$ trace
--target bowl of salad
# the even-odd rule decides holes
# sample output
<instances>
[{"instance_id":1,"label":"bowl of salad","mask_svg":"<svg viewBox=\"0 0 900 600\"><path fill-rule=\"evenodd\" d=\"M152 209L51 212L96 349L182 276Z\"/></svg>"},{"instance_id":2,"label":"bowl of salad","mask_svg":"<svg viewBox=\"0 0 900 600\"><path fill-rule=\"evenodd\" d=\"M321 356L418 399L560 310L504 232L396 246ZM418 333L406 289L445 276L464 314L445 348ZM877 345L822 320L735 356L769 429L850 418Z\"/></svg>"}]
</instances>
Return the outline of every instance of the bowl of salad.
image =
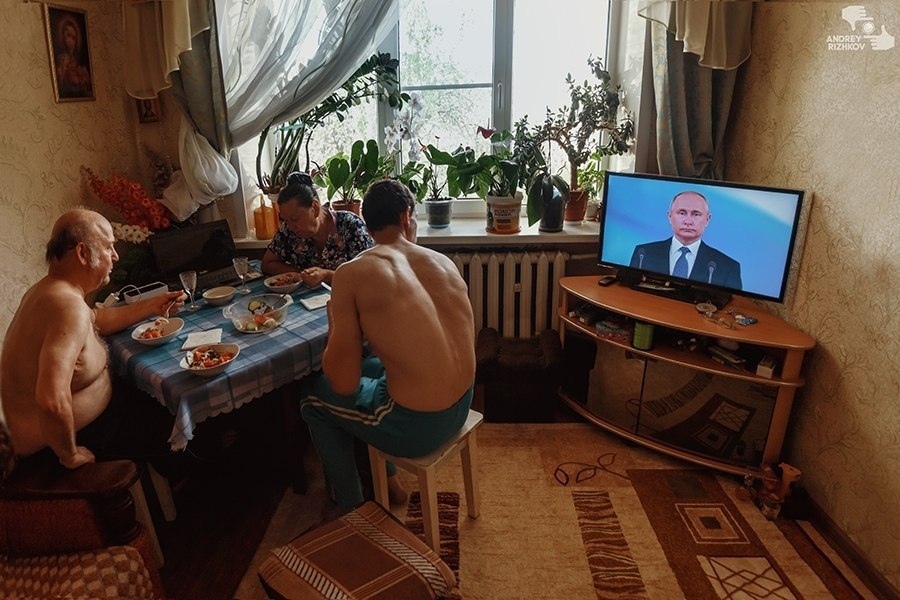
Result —
<instances>
[{"instance_id":1,"label":"bowl of salad","mask_svg":"<svg viewBox=\"0 0 900 600\"><path fill-rule=\"evenodd\" d=\"M293 301L289 295L275 294L261 294L240 299L227 307L223 311L223 315L232 322L235 328L242 333L265 333L278 327L286 318L289 307Z\"/></svg>"},{"instance_id":2,"label":"bowl of salad","mask_svg":"<svg viewBox=\"0 0 900 600\"><path fill-rule=\"evenodd\" d=\"M165 318L161 317L153 321L138 325L132 332L131 337L139 343L150 346L157 346L162 345L174 339L184 326L184 320L178 317Z\"/></svg>"},{"instance_id":3,"label":"bowl of salad","mask_svg":"<svg viewBox=\"0 0 900 600\"><path fill-rule=\"evenodd\" d=\"M265 287L271 292L280 294L289 293L297 289L302 283L302 279L299 273L295 272L289 272L268 277L264 281Z\"/></svg>"},{"instance_id":4,"label":"bowl of salad","mask_svg":"<svg viewBox=\"0 0 900 600\"><path fill-rule=\"evenodd\" d=\"M238 344L230 343L221 343L200 346L187 352L181 361L180 366L193 374L203 377L213 377L225 371L238 355L240 350Z\"/></svg>"}]
</instances>

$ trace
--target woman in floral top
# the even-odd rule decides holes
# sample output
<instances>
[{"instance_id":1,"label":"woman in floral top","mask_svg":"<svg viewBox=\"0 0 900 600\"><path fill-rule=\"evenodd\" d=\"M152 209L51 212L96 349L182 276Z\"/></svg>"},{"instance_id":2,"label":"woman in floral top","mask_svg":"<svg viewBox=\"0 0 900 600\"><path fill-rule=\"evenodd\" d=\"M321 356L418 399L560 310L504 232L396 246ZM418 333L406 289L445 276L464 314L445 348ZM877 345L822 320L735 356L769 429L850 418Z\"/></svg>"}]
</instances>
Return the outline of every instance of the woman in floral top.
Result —
<instances>
[{"instance_id":1,"label":"woman in floral top","mask_svg":"<svg viewBox=\"0 0 900 600\"><path fill-rule=\"evenodd\" d=\"M267 248L262 261L262 269L267 274L272 275L290 272L299 272L305 285L312 287L323 282L330 283L334 270L341 264L355 257L360 252L373 246L374 242L360 217L348 211L334 211L320 203L310 176L304 173L292 173L288 178L288 185L280 193L277 201L280 213L281 225Z\"/></svg>"}]
</instances>

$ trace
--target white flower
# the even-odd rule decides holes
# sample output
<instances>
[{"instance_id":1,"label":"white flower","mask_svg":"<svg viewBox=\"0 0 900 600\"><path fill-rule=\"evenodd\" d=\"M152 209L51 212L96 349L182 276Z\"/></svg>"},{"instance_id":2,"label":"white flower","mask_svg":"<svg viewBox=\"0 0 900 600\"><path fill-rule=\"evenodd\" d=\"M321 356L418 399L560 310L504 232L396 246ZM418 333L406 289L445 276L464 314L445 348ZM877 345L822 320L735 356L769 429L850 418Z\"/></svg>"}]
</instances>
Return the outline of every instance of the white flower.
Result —
<instances>
[{"instance_id":1,"label":"white flower","mask_svg":"<svg viewBox=\"0 0 900 600\"><path fill-rule=\"evenodd\" d=\"M396 152L401 141L409 141L408 153L411 161L421 161L422 153L421 135L419 128L424 117L424 101L419 93L413 92L403 110L394 110L394 122L389 126L385 128L385 148L390 153Z\"/></svg>"},{"instance_id":2,"label":"white flower","mask_svg":"<svg viewBox=\"0 0 900 600\"><path fill-rule=\"evenodd\" d=\"M416 114L424 110L425 105L420 93L418 92L412 92L410 95L410 99L408 103L408 107Z\"/></svg>"},{"instance_id":3,"label":"white flower","mask_svg":"<svg viewBox=\"0 0 900 600\"><path fill-rule=\"evenodd\" d=\"M130 225L113 222L111 223L113 230L115 239L135 244L140 244L146 241L152 233L148 228L135 225Z\"/></svg>"}]
</instances>

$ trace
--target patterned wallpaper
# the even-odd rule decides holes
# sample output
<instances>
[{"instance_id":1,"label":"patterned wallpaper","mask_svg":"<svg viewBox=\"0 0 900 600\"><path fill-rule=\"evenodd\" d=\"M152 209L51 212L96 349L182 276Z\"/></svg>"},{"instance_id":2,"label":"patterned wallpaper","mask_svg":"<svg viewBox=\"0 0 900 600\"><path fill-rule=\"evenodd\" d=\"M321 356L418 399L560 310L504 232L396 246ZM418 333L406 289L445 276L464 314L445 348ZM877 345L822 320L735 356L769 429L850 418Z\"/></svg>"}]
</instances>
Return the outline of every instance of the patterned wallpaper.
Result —
<instances>
[{"instance_id":1,"label":"patterned wallpaper","mask_svg":"<svg viewBox=\"0 0 900 600\"><path fill-rule=\"evenodd\" d=\"M896 589L900 587L900 431L900 249L897 235L900 218L900 172L893 160L900 155L900 46L887 50L873 50L866 38L849 40L835 36L864 35L865 21L856 22L856 32L841 16L845 5L863 5L875 32L900 35L900 7L892 0L805 3L770 1L755 5L751 58L741 75L733 113L727 176L732 180L802 187L814 198L794 301L784 306L783 316L819 340L806 365L807 386L797 398L785 459L802 470L802 482L814 498Z\"/></svg>"},{"instance_id":2,"label":"patterned wallpaper","mask_svg":"<svg viewBox=\"0 0 900 600\"><path fill-rule=\"evenodd\" d=\"M5 332L24 291L47 272L43 259L44 247L54 220L67 209L85 203L113 217L106 205L99 205L82 183L79 168L84 164L103 177L118 173L150 184L151 170L142 145L172 155L176 130L171 124L177 108L163 93L161 101L165 118L161 123L138 124L136 104L123 92L123 42L121 4L113 1L54 2L58 5L86 10L95 100L59 103L55 102L41 3L0 0L0 81L0 252L0 340Z\"/></svg>"}]
</instances>

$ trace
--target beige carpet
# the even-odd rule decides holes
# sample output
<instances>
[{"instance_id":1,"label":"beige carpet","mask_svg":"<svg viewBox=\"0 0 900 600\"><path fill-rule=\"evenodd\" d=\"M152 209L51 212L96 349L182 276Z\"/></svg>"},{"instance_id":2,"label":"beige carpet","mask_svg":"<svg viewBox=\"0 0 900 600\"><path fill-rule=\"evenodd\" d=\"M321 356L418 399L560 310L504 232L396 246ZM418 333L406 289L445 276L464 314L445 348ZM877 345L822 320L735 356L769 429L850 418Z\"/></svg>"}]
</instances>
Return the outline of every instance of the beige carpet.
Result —
<instances>
[{"instance_id":1,"label":"beige carpet","mask_svg":"<svg viewBox=\"0 0 900 600\"><path fill-rule=\"evenodd\" d=\"M647 469L660 469L660 479L667 473L696 467L636 446L628 446L615 437L587 424L485 424L479 430L478 442L482 513L477 521L466 518L461 472L457 462L438 471L439 490L458 492L461 497L459 532L461 596L468 600L538 599L557 598L592 600L599 598L690 598L679 581L679 558L671 555L675 551L665 538L668 524L645 512L647 501L632 484L627 470L641 470L640 480L654 482ZM749 537L759 541L789 583L775 595L745 594L745 598L831 598L835 596L801 554L820 554L814 544L800 549L773 523L766 520L752 504L735 499L737 480L730 476L707 476L720 502L728 505ZM310 492L303 496L287 491L235 595L242 600L266 599L255 572L270 550L289 541L317 522L325 497L321 471L314 456L307 462L311 478ZM860 590L847 597L873 598L846 568L841 585ZM616 544L619 557L591 543L596 530ZM409 489L416 488L414 479L400 472ZM601 519L585 518L585 510L597 510ZM406 519L405 507L394 510L399 518ZM709 516L701 515L701 523L710 524ZM656 489L642 483L643 493Z\"/></svg>"}]
</instances>

